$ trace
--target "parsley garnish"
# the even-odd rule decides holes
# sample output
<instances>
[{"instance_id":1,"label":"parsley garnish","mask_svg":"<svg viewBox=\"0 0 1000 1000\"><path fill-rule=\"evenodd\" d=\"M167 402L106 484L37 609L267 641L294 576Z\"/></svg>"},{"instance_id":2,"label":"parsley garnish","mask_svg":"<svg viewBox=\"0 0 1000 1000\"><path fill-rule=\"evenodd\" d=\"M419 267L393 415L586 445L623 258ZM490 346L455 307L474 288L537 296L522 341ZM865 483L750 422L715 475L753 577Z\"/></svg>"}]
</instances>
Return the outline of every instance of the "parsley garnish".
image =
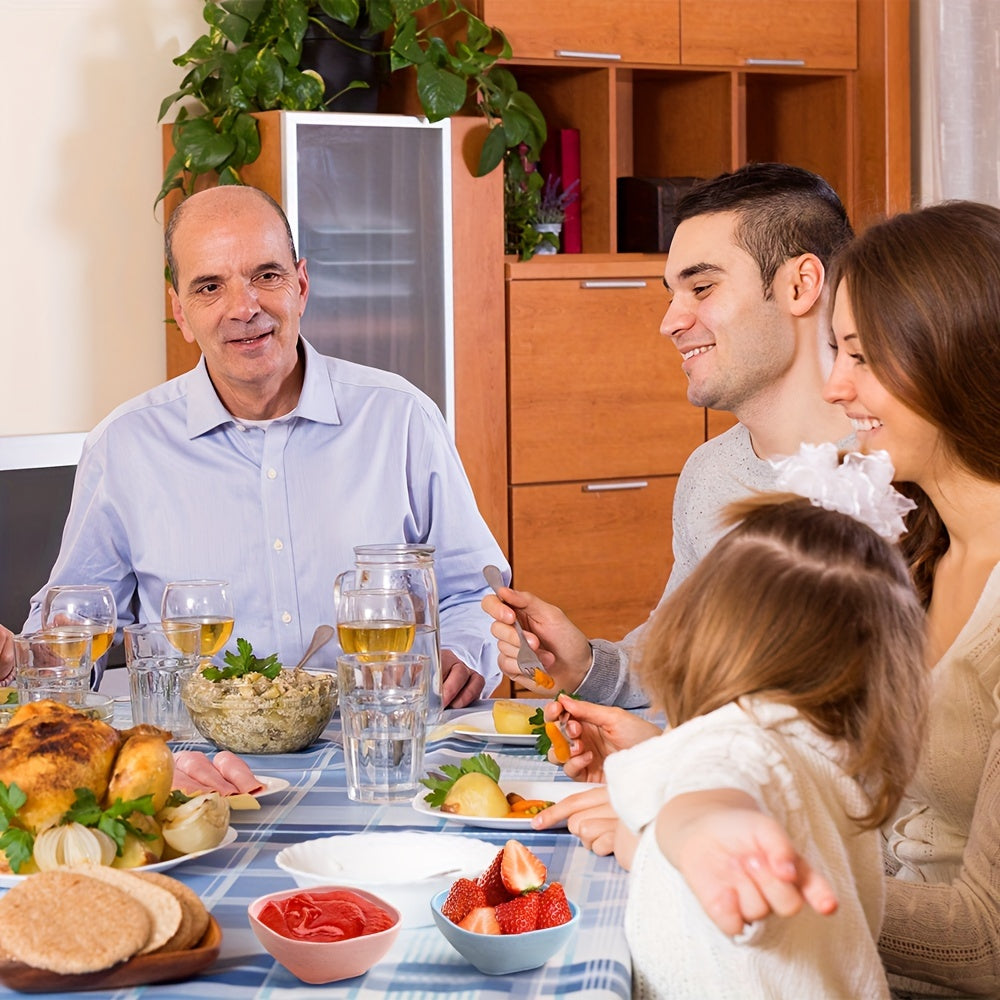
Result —
<instances>
[{"instance_id":1,"label":"parsley garnish","mask_svg":"<svg viewBox=\"0 0 1000 1000\"><path fill-rule=\"evenodd\" d=\"M432 791L423 799L432 807L438 807L443 804L448 792L456 781L466 773L481 772L497 783L500 775L500 767L491 755L484 753L463 760L459 766L449 764L443 765L441 771L445 773L431 772L425 777L420 782Z\"/></svg>"},{"instance_id":2,"label":"parsley garnish","mask_svg":"<svg viewBox=\"0 0 1000 1000\"><path fill-rule=\"evenodd\" d=\"M26 801L26 795L15 782L8 786L0 780L0 828L3 832L0 836L0 849L5 853L12 872L18 873L22 865L32 857L34 837L29 831L12 825L18 811Z\"/></svg>"},{"instance_id":3,"label":"parsley garnish","mask_svg":"<svg viewBox=\"0 0 1000 1000\"><path fill-rule=\"evenodd\" d=\"M202 676L211 681L216 681L240 677L256 672L261 674L272 680L276 678L282 669L276 653L262 659L254 655L251 643L243 638L237 638L237 652L227 651L224 658L226 664L225 668L209 667L202 669Z\"/></svg>"},{"instance_id":4,"label":"parsley garnish","mask_svg":"<svg viewBox=\"0 0 1000 1000\"><path fill-rule=\"evenodd\" d=\"M75 792L76 798L74 803L61 819L60 824L76 822L88 827L95 827L110 836L117 846L117 854L121 856L126 835L131 833L140 839L148 841L156 839L156 835L141 830L128 821L127 817L136 812L150 816L154 816L153 796L149 794L133 800L122 801L119 797L108 809L102 809L93 792L86 788L77 788Z\"/></svg>"}]
</instances>

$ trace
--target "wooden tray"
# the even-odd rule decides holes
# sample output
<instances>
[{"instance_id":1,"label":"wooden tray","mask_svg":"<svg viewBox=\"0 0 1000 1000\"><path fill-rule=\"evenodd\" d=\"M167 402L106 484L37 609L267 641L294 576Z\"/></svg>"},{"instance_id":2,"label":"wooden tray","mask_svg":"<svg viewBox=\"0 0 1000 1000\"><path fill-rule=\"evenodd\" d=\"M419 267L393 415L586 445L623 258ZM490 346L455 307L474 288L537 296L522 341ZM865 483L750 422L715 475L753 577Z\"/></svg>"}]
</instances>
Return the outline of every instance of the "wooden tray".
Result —
<instances>
[{"instance_id":1,"label":"wooden tray","mask_svg":"<svg viewBox=\"0 0 1000 1000\"><path fill-rule=\"evenodd\" d=\"M138 956L108 969L78 974L60 974L32 967L16 961L0 961L0 982L9 989L24 993L57 993L87 990L112 989L184 979L194 975L209 966L218 956L222 937L221 930L215 918L210 916L208 929L197 947L187 950Z\"/></svg>"}]
</instances>

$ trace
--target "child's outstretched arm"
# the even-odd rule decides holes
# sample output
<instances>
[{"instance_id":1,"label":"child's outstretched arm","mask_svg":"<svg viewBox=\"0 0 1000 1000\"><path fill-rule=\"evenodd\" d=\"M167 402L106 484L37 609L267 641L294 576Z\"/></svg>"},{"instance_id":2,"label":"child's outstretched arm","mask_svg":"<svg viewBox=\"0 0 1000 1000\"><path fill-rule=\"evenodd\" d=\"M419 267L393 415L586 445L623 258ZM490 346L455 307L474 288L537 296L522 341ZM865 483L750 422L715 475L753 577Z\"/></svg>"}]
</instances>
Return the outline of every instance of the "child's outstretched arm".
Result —
<instances>
[{"instance_id":1,"label":"child's outstretched arm","mask_svg":"<svg viewBox=\"0 0 1000 1000\"><path fill-rule=\"evenodd\" d=\"M739 934L746 924L774 913L782 917L796 914L805 902L822 915L836 911L837 901L830 884L797 853L780 824L760 811L754 799L741 790L723 788L682 794L669 801L659 812L656 822L656 841L667 860L679 871L711 920L727 935Z\"/></svg>"}]
</instances>

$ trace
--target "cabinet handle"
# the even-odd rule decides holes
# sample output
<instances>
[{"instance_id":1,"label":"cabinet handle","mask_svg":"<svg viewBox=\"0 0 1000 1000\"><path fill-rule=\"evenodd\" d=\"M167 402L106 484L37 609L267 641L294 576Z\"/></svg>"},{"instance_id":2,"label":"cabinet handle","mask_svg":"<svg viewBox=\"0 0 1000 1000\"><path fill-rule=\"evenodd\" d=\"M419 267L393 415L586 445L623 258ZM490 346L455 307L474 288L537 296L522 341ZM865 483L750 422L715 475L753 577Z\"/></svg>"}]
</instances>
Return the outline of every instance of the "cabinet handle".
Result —
<instances>
[{"instance_id":1,"label":"cabinet handle","mask_svg":"<svg viewBox=\"0 0 1000 1000\"><path fill-rule=\"evenodd\" d=\"M623 57L618 53L594 52L571 50L554 50L555 57L578 59L591 59L620 61Z\"/></svg>"},{"instance_id":2,"label":"cabinet handle","mask_svg":"<svg viewBox=\"0 0 1000 1000\"><path fill-rule=\"evenodd\" d=\"M582 488L582 492L597 492L627 490L636 490L648 487L648 481L628 481L626 482L600 483L591 483L585 484Z\"/></svg>"},{"instance_id":3,"label":"cabinet handle","mask_svg":"<svg viewBox=\"0 0 1000 1000\"><path fill-rule=\"evenodd\" d=\"M580 287L586 289L614 289L637 288L643 288L647 287L647 282L643 280L585 280L580 282Z\"/></svg>"},{"instance_id":4,"label":"cabinet handle","mask_svg":"<svg viewBox=\"0 0 1000 1000\"><path fill-rule=\"evenodd\" d=\"M772 66L803 67L807 64L804 59L777 59L755 58L747 58L744 63L749 66Z\"/></svg>"}]
</instances>

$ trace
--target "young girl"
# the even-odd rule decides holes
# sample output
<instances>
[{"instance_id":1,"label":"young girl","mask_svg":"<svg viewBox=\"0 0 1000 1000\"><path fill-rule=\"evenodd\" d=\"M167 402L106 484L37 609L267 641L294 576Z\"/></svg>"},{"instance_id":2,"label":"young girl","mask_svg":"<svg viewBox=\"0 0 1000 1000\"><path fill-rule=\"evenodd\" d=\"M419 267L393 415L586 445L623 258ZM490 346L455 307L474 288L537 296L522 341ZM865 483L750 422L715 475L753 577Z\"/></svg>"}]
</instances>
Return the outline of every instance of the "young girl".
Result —
<instances>
[{"instance_id":1,"label":"young girl","mask_svg":"<svg viewBox=\"0 0 1000 1000\"><path fill-rule=\"evenodd\" d=\"M672 726L666 733L609 756L604 765L612 803L626 827L640 836L632 862L626 929L633 960L633 997L888 998L888 987L877 949L884 894L878 826L894 812L917 763L926 709L923 615L904 562L892 544L861 520L839 511L851 507L873 523L865 495L878 495L881 506L907 503L888 486L892 470L882 457L852 455L839 467L834 453L826 473L789 459L830 510L791 493L763 496L729 507L727 518L734 526L654 616L640 657L641 681ZM822 916L807 907L790 920L771 915L731 938L716 926L665 855L684 824L742 804L760 810L785 827L803 858L824 872L836 895L836 913ZM855 503L839 503L845 489Z\"/></svg>"}]
</instances>

